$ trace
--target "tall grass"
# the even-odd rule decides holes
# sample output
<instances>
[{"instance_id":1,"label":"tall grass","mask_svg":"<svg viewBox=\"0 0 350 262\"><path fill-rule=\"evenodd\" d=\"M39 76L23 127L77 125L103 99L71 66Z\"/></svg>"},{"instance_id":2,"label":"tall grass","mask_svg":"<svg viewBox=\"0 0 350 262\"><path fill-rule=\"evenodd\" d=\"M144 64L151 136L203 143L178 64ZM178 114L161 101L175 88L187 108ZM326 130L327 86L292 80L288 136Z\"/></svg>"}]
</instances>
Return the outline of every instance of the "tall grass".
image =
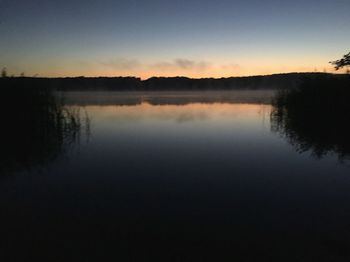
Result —
<instances>
[{"instance_id":1,"label":"tall grass","mask_svg":"<svg viewBox=\"0 0 350 262\"><path fill-rule=\"evenodd\" d=\"M321 79L304 79L298 87L294 89L281 91L276 97L273 103L273 110L271 116L272 129L286 137L291 144L294 145L299 152L310 151L319 158L329 153L336 153L341 160L350 157L350 127L349 123L350 115L350 77L337 78L331 77Z\"/></svg>"},{"instance_id":2,"label":"tall grass","mask_svg":"<svg viewBox=\"0 0 350 262\"><path fill-rule=\"evenodd\" d=\"M82 124L79 110L72 110L64 106L62 99L55 96L53 92L43 85L29 86L25 86L21 85L16 82L7 81L6 84L1 86L0 91L1 96L0 101L1 126L0 131L1 146L0 151L0 173L8 173L19 170L26 169L39 165L43 165L55 159L65 151L68 145L72 145L78 141Z\"/></svg>"}]
</instances>

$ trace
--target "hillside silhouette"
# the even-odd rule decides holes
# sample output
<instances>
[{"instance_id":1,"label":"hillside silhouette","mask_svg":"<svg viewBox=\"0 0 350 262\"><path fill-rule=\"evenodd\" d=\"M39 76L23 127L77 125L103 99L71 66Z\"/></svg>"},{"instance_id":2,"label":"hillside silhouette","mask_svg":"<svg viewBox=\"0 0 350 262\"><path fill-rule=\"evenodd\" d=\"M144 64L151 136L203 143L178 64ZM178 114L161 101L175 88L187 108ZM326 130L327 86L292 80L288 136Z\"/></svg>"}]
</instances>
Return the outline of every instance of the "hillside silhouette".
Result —
<instances>
[{"instance_id":1,"label":"hillside silhouette","mask_svg":"<svg viewBox=\"0 0 350 262\"><path fill-rule=\"evenodd\" d=\"M124 91L143 90L141 91L154 90L158 91L165 90L224 90L247 89L288 89L297 87L303 79L308 78L321 80L330 78L339 80L346 79L346 75L339 74L315 73L290 73L286 74L279 74L260 76L239 77L219 78L209 78L195 79L184 77L153 77L146 80L142 80L136 77L76 77L54 78L24 77L4 77L0 78L0 86L7 86L11 84L28 87L45 86L52 89L64 91L77 90L103 90Z\"/></svg>"}]
</instances>

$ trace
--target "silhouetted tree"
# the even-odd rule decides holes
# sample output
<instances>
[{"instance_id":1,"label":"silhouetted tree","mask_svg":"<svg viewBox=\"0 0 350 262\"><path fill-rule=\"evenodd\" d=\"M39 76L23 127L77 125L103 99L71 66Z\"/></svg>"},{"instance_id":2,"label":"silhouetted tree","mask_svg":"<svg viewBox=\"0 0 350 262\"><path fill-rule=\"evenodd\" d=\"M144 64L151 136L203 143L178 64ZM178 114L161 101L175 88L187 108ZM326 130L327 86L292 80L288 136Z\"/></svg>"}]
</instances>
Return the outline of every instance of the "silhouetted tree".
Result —
<instances>
[{"instance_id":1,"label":"silhouetted tree","mask_svg":"<svg viewBox=\"0 0 350 262\"><path fill-rule=\"evenodd\" d=\"M342 57L344 58L335 61L329 62L334 65L336 70L340 70L338 69L345 67L350 66L350 53L347 54Z\"/></svg>"}]
</instances>

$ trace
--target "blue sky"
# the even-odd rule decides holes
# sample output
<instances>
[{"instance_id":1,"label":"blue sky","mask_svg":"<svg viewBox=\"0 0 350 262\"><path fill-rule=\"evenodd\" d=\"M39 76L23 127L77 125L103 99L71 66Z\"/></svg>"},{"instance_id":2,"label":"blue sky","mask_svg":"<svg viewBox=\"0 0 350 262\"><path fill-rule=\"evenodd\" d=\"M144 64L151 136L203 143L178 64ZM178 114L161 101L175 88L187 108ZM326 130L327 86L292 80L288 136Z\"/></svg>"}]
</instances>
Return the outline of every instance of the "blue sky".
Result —
<instances>
[{"instance_id":1,"label":"blue sky","mask_svg":"<svg viewBox=\"0 0 350 262\"><path fill-rule=\"evenodd\" d=\"M154 75L165 76L182 75L194 77L212 77L277 73L281 72L332 71L328 61L337 59L349 51L350 1L346 0L303 0L286 1L268 0L263 1L253 0L223 0L219 1L197 0L162 1L158 0L139 1L133 0L123 1L101 0L52 1L34 0L29 1L9 0L0 0L0 67L6 66L10 73L18 74L25 71L26 75L38 74L42 76L107 75L133 75L145 78Z\"/></svg>"}]
</instances>

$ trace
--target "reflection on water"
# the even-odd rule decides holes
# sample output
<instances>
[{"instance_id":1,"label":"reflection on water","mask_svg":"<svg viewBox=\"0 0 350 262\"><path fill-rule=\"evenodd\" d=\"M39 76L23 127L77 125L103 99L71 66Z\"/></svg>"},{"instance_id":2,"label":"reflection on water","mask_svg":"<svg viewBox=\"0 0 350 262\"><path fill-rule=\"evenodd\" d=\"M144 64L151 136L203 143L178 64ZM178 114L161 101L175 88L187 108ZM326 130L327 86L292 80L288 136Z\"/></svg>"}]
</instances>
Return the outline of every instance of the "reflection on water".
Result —
<instances>
[{"instance_id":1,"label":"reflection on water","mask_svg":"<svg viewBox=\"0 0 350 262\"><path fill-rule=\"evenodd\" d=\"M279 93L274 100L274 107L271 115L272 129L283 136L299 152L311 151L314 156L321 158L332 153L337 155L342 162L350 159L350 125L348 125L350 109L350 94L348 82L327 81L327 79L321 82L313 80L305 81L299 88Z\"/></svg>"},{"instance_id":2,"label":"reflection on water","mask_svg":"<svg viewBox=\"0 0 350 262\"><path fill-rule=\"evenodd\" d=\"M78 142L81 132L82 125L88 128L88 118L81 119L80 108L74 107L69 108L63 105L61 101L45 88L38 87L35 89L12 86L5 88L1 88L3 100L0 106L0 110L2 113L2 127L0 130L0 136L2 140L0 151L0 170L1 174L9 174L18 171L46 165L54 161L55 159L64 154L67 148L72 146Z\"/></svg>"},{"instance_id":3,"label":"reflection on water","mask_svg":"<svg viewBox=\"0 0 350 262\"><path fill-rule=\"evenodd\" d=\"M86 106L85 108L89 113L90 116L97 121L101 119L107 120L107 119L117 125L121 123L131 123L141 121L156 121L175 122L179 123L186 122L195 122L208 121L223 122L230 119L232 121L238 118L243 122L253 122L263 120L267 116L270 111L271 105L240 104L220 104L222 103L206 104L194 103L181 106L173 105L169 105L155 106L148 103L141 103L143 104L132 106L103 106L103 109L99 106Z\"/></svg>"},{"instance_id":4,"label":"reflection on water","mask_svg":"<svg viewBox=\"0 0 350 262\"><path fill-rule=\"evenodd\" d=\"M197 94L183 100L163 93L153 95L145 100L128 95L127 103L114 98L107 102L101 101L91 93L87 99L91 104L74 101L75 97L66 96L69 110L81 106L91 121L90 128L91 134L89 142L81 146L78 154L67 152L67 161L55 160L44 174L33 169L1 180L0 187L0 202L4 227L0 233L7 243L0 247L1 251L14 251L20 249L24 252L39 254L49 260L63 261L72 256L82 261L112 257L124 261L255 261L348 261L350 257L348 245L350 236L350 185L349 166L339 164L335 155L327 155L321 159L315 159L306 154L300 154L282 137L271 131L271 113L275 109L270 104L255 100L253 91L251 98L247 93L241 104L236 93L225 94L225 101Z\"/></svg>"},{"instance_id":5,"label":"reflection on water","mask_svg":"<svg viewBox=\"0 0 350 262\"><path fill-rule=\"evenodd\" d=\"M143 103L148 103L154 105L182 105L192 103L229 103L270 104L275 92L274 90L253 90L217 91L206 90L208 91L163 91L159 92L149 91L145 92L139 91L130 92L126 91L125 92L107 91L80 91L62 92L65 98L65 102L70 105L135 105Z\"/></svg>"}]
</instances>

